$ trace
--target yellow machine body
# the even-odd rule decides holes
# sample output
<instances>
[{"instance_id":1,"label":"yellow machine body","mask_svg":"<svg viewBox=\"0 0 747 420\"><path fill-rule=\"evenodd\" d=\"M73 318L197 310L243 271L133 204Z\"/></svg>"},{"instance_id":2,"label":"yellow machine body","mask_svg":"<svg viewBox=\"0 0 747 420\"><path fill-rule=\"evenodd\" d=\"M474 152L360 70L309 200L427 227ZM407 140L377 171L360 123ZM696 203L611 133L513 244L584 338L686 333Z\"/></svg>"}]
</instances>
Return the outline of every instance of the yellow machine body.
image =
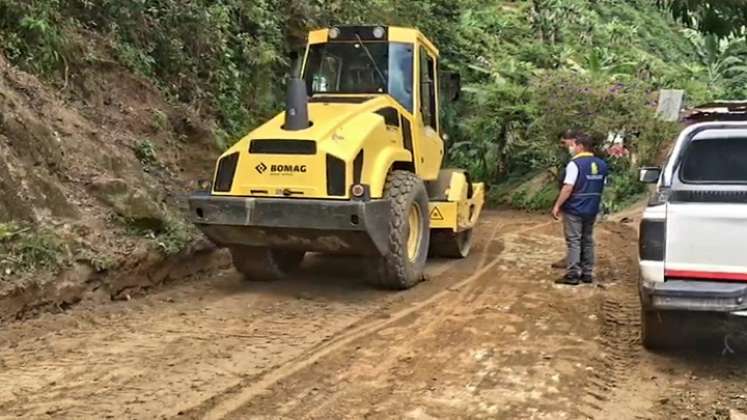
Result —
<instances>
[{"instance_id":1,"label":"yellow machine body","mask_svg":"<svg viewBox=\"0 0 747 420\"><path fill-rule=\"evenodd\" d=\"M444 146L439 119L438 49L417 29L393 27L340 27L310 31L300 77L308 84L310 98L306 107L309 125L303 129L287 130L289 108L249 133L222 154L217 163L210 192L193 195L190 199L193 221L214 242L227 246L260 246L346 253L383 253L388 212L384 198L386 178L393 171L410 171L425 183L429 197L430 229L457 232L467 231L475 225L484 201L483 183L471 183L463 171L442 169ZM404 74L412 80L399 97L383 90L361 93L314 91L316 87L335 82L331 76L320 82L309 75L314 53L322 46L349 48L374 60L370 51L395 48L411 61L399 60L412 74ZM342 59L328 55L318 61L317 66L331 65L330 75ZM391 78L394 70L385 67L379 74ZM341 84L339 74L335 83Z\"/></svg>"}]
</instances>

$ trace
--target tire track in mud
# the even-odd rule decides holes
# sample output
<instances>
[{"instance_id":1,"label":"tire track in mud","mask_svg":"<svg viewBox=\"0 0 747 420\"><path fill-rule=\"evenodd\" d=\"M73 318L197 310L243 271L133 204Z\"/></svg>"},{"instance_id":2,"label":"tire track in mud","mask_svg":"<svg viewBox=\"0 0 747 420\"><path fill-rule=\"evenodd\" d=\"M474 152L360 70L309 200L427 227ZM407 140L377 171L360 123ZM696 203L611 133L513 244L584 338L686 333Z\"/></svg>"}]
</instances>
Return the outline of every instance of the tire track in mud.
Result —
<instances>
[{"instance_id":1,"label":"tire track in mud","mask_svg":"<svg viewBox=\"0 0 747 420\"><path fill-rule=\"evenodd\" d=\"M499 232L504 240L520 233L526 233L532 230L546 227L549 223L539 224L531 224L525 229L520 229L524 224L512 226L513 230L509 232L501 231L505 226L497 223L483 248L481 258L472 274L481 273L468 283L461 282L456 286L447 289L456 293L451 299L434 307L423 313L422 317L405 327L391 327L395 329L406 328L414 329L413 333L409 335L405 341L401 341L389 348L385 355L377 360L376 370L383 375L394 372L391 376L398 377L400 372L398 368L399 364L410 359L417 342L425 337L434 335L443 325L444 320L454 317L465 302L473 304L485 294L485 287L479 280L487 273L482 270L489 264L488 259L492 254L496 263L501 261L500 255L507 245L502 242L500 251L495 249ZM307 401L299 401L298 406L288 418L293 418L300 416L307 418L324 418L326 413L330 413L338 401L343 400L350 394L354 394L356 390L349 388L330 394L321 394L317 396L318 400L311 404ZM379 406L377 400L386 397L379 395L370 395L369 404ZM302 405L316 407L309 411L303 410ZM385 326L371 333L385 331ZM397 320L402 321L408 317L404 317Z\"/></svg>"},{"instance_id":2,"label":"tire track in mud","mask_svg":"<svg viewBox=\"0 0 747 420\"><path fill-rule=\"evenodd\" d=\"M461 328L453 323L469 318L474 308L493 301L496 292L513 288L512 283L493 283L494 278L484 272L468 283L461 283L448 289L456 292L446 301L441 301L419 314L406 317L361 337L338 352L284 380L270 386L265 393L259 394L225 417L239 419L271 413L278 418L359 418L368 416L373 408L374 417L389 418L406 414L401 407L393 407L392 395L410 395L413 400L436 389L421 385L423 371L413 364L413 360L422 360L424 346L433 346L435 340L448 340L449 332ZM533 230L542 230L552 223L534 223L511 226L510 232L502 232L500 243L504 245L501 255L494 254L496 241L489 241L484 248L496 256L492 263L504 264L512 262L517 255L529 252L527 240ZM464 385L473 388L481 387L486 378L479 372ZM491 273L506 273L508 268L494 265ZM365 402L360 406L350 407L350 401L359 401L363 394ZM455 349L450 356L458 359L465 349ZM484 254L478 268L490 264ZM491 357L492 350L488 350L482 357ZM372 383L372 378L379 378L377 384ZM452 418L453 412L441 418ZM438 351L434 351L433 356L439 358ZM483 310L496 310L486 306Z\"/></svg>"},{"instance_id":3,"label":"tire track in mud","mask_svg":"<svg viewBox=\"0 0 747 420\"><path fill-rule=\"evenodd\" d=\"M621 408L618 403L622 400L621 394L625 394L630 386L636 386L631 380L631 372L639 365L643 351L639 339L640 307L637 293L636 252L630 248L636 243L634 239L635 231L627 226L608 224L602 225L606 233L614 238L613 243L619 241L619 246L608 246L602 251L609 262L599 275L606 280L603 286L607 289L600 297L598 312L601 321L600 336L598 342L601 348L591 363L593 370L589 376L584 398L579 408L580 413L590 418L604 419L613 417L632 418L649 418L629 410L625 415L619 412Z\"/></svg>"},{"instance_id":4,"label":"tire track in mud","mask_svg":"<svg viewBox=\"0 0 747 420\"><path fill-rule=\"evenodd\" d=\"M472 273L455 284L407 308L390 315L385 319L368 320L328 341L311 349L287 364L275 370L243 380L239 384L212 398L200 405L184 412L186 416L210 419L222 419L230 415L280 381L316 363L321 359L332 354L355 341L394 324L443 299L447 296L452 296L454 292L459 292L456 296L439 305L438 311L441 316L433 316L432 324L446 316L458 306L462 298L474 290L470 285L492 269L500 262L500 258L489 259L499 234L518 234L545 227L553 222L538 224L534 223L515 225L507 232L501 232L505 225L501 223L494 223L494 227L483 248L480 262ZM447 275L450 268L456 266L460 261L449 262L450 267L441 275Z\"/></svg>"}]
</instances>

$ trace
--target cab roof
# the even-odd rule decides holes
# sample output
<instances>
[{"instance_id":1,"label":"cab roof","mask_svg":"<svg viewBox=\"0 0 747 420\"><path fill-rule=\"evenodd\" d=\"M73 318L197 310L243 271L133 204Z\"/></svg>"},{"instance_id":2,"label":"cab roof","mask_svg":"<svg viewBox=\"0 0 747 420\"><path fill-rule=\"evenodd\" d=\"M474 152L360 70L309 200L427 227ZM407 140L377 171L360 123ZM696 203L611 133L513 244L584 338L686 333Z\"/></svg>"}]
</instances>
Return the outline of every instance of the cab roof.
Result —
<instances>
[{"instance_id":1,"label":"cab roof","mask_svg":"<svg viewBox=\"0 0 747 420\"><path fill-rule=\"evenodd\" d=\"M392 26L374 25L339 25L331 27L319 29L310 31L308 38L308 44L318 44L332 41L345 42L355 42L359 38L364 41L378 41L412 43L419 43L423 45L432 53L438 56L439 52L433 43L421 32L417 29ZM334 39L330 38L330 31L338 33ZM375 37L375 30L379 28L380 37Z\"/></svg>"}]
</instances>

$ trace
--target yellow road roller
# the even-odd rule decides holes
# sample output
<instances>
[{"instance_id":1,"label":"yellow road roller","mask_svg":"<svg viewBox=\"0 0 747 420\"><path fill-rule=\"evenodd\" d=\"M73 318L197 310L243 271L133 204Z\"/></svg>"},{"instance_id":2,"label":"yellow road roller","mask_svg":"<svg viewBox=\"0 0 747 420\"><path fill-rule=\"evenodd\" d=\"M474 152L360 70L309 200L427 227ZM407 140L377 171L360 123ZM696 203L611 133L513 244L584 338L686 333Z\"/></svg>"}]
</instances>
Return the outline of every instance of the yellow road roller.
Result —
<instances>
[{"instance_id":1,"label":"yellow road roller","mask_svg":"<svg viewBox=\"0 0 747 420\"><path fill-rule=\"evenodd\" d=\"M374 286L390 289L408 289L422 280L427 257L465 258L472 244L472 232L484 204L484 184L472 182L466 170L441 168L445 149L439 118L440 100L456 100L460 92L458 75L450 74L439 80L439 51L419 30L389 26L339 26L311 31L298 71L289 79L285 110L245 136L218 158L210 186L189 196L191 221L213 242L230 250L235 267L248 280L282 279L298 268L307 252L359 255Z\"/></svg>"}]
</instances>

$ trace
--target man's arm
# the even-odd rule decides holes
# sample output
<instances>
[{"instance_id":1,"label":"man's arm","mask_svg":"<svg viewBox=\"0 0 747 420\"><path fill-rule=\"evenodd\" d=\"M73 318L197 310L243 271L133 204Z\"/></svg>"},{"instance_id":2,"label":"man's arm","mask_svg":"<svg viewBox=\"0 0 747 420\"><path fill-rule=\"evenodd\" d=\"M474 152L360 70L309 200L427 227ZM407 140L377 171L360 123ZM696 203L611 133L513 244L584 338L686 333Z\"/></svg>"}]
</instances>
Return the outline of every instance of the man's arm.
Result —
<instances>
[{"instance_id":1,"label":"man's arm","mask_svg":"<svg viewBox=\"0 0 747 420\"><path fill-rule=\"evenodd\" d=\"M552 211L552 215L557 221L560 217L560 212L563 205L568 199L572 194L575 185L564 184L559 194Z\"/></svg>"},{"instance_id":2,"label":"man's arm","mask_svg":"<svg viewBox=\"0 0 747 420\"><path fill-rule=\"evenodd\" d=\"M552 216L557 220L560 218L561 208L570 197L572 194L579 175L579 167L571 160L566 167L564 183L559 194L552 211Z\"/></svg>"}]
</instances>

